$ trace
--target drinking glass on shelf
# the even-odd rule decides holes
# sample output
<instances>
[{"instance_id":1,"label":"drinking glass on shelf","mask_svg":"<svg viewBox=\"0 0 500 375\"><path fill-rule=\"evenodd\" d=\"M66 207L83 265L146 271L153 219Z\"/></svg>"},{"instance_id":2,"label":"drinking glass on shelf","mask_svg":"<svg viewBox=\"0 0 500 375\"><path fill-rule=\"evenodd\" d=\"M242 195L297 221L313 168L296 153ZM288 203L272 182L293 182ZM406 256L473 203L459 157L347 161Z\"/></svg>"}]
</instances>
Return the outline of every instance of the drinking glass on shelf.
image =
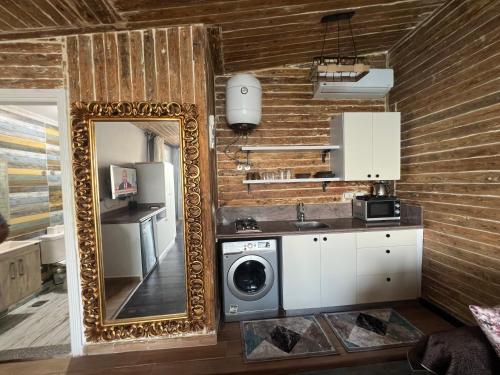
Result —
<instances>
[{"instance_id":1,"label":"drinking glass on shelf","mask_svg":"<svg viewBox=\"0 0 500 375\"><path fill-rule=\"evenodd\" d=\"M289 169L278 169L276 174L278 179L283 180L290 179L291 177L291 170Z\"/></svg>"},{"instance_id":2,"label":"drinking glass on shelf","mask_svg":"<svg viewBox=\"0 0 500 375\"><path fill-rule=\"evenodd\" d=\"M274 172L270 171L266 171L261 173L261 176L263 180L273 180L274 178Z\"/></svg>"},{"instance_id":3,"label":"drinking glass on shelf","mask_svg":"<svg viewBox=\"0 0 500 375\"><path fill-rule=\"evenodd\" d=\"M283 169L278 169L278 173L279 179L283 180L283 179L287 178L285 176L285 170Z\"/></svg>"}]
</instances>

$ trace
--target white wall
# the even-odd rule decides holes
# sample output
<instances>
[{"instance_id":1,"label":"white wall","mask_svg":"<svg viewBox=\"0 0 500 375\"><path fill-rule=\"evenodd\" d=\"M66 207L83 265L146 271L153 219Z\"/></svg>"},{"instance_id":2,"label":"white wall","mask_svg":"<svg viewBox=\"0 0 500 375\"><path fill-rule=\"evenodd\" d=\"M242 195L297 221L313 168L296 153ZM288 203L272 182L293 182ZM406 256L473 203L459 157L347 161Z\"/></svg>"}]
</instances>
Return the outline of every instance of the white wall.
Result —
<instances>
[{"instance_id":1,"label":"white wall","mask_svg":"<svg viewBox=\"0 0 500 375\"><path fill-rule=\"evenodd\" d=\"M109 164L133 167L134 163L147 161L147 140L143 131L129 122L97 122L95 128L96 150L96 154L99 178L100 209L102 213L126 206L129 201L115 200L111 200L111 192L109 170Z\"/></svg>"}]
</instances>

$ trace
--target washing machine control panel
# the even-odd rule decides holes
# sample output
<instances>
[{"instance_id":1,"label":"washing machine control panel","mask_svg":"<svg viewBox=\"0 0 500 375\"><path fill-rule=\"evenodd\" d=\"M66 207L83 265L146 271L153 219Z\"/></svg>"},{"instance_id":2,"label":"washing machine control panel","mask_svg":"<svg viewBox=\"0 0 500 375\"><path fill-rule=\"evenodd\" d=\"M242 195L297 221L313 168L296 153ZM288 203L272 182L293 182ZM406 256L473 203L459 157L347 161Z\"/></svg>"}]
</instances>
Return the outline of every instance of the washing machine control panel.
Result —
<instances>
[{"instance_id":1,"label":"washing machine control panel","mask_svg":"<svg viewBox=\"0 0 500 375\"><path fill-rule=\"evenodd\" d=\"M277 246L277 241L273 239L265 239L261 240L243 241L227 242L223 242L222 247L223 254L232 254L241 253L247 251L261 251L276 250Z\"/></svg>"}]
</instances>

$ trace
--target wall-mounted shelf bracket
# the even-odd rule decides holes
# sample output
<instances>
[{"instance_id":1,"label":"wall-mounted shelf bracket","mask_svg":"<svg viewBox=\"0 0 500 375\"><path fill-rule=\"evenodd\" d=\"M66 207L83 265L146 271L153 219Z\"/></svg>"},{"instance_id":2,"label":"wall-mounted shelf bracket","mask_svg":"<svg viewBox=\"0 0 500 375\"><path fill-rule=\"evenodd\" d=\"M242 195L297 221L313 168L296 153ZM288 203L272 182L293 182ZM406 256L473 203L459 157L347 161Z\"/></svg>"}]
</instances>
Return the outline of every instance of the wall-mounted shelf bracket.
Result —
<instances>
[{"instance_id":1,"label":"wall-mounted shelf bracket","mask_svg":"<svg viewBox=\"0 0 500 375\"><path fill-rule=\"evenodd\" d=\"M325 163L326 159L326 155L330 153L331 150L327 149L328 150L323 150L321 154L321 158L323 163Z\"/></svg>"}]
</instances>

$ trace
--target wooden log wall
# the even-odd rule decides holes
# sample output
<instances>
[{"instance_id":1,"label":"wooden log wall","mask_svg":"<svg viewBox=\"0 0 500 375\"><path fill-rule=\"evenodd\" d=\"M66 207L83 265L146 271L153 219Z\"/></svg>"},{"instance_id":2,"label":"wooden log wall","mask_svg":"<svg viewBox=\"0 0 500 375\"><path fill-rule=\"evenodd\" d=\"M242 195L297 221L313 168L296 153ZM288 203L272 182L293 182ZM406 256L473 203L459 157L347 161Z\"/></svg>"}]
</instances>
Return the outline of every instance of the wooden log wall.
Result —
<instances>
[{"instance_id":1,"label":"wooden log wall","mask_svg":"<svg viewBox=\"0 0 500 375\"><path fill-rule=\"evenodd\" d=\"M154 29L133 31L87 34L67 37L68 81L70 102L95 100L110 101L138 101L145 100L195 103L196 99L194 72L193 42L199 32L197 27L180 27L182 28Z\"/></svg>"},{"instance_id":2,"label":"wooden log wall","mask_svg":"<svg viewBox=\"0 0 500 375\"><path fill-rule=\"evenodd\" d=\"M402 111L402 176L397 185L397 195L406 201L421 205L424 209L424 225L423 297L443 308L464 321L472 321L468 304L496 305L500 303L500 61L500 1L452 0L446 3L433 18L420 27L408 38L389 51L390 66L394 68L396 85L390 94L390 109Z\"/></svg>"},{"instance_id":3,"label":"wooden log wall","mask_svg":"<svg viewBox=\"0 0 500 375\"><path fill-rule=\"evenodd\" d=\"M35 237L44 233L48 226L62 223L62 202L60 172L58 129L57 124L44 122L24 114L13 111L4 106L0 106L0 159L7 164L7 186L0 186L1 193L8 196L8 212L2 212L9 220L11 239L17 239Z\"/></svg>"},{"instance_id":4,"label":"wooden log wall","mask_svg":"<svg viewBox=\"0 0 500 375\"><path fill-rule=\"evenodd\" d=\"M210 53L207 29L201 25L131 31L89 34L67 37L68 86L70 101L142 101L146 100L166 102L171 101L196 104L199 112L200 160L200 169L207 172L201 174L200 184L204 217L204 229L206 236L202 239L205 250L205 286L207 302L208 331L215 328L214 276L215 258L215 231L212 216L211 174L212 154L209 149L207 120L209 115L213 113L213 91L209 91L213 84L214 76Z\"/></svg>"},{"instance_id":5,"label":"wooden log wall","mask_svg":"<svg viewBox=\"0 0 500 375\"><path fill-rule=\"evenodd\" d=\"M63 58L64 42L62 38L52 38L50 39L37 39L27 41L5 42L0 43L0 88L14 88L21 89L34 88L43 89L64 88L64 73Z\"/></svg>"},{"instance_id":6,"label":"wooden log wall","mask_svg":"<svg viewBox=\"0 0 500 375\"><path fill-rule=\"evenodd\" d=\"M245 163L246 155L237 151L244 145L273 145L330 144L330 120L333 115L348 111L385 111L385 100L312 100L313 87L308 78L308 68L290 66L278 68L252 71L261 83L263 92L262 111L262 123L246 138L235 139L235 133L228 127L225 117L225 86L230 74L216 77L217 149L219 206L242 206L277 204L295 204L300 201L306 203L329 203L340 201L344 192L353 191L369 191L371 184L364 182L332 182L323 193L321 183L304 183L252 185L250 193L242 182L248 172L236 170L235 157ZM292 174L330 170L329 158L322 164L320 152L285 152L283 153L251 153L250 161L252 166L251 171L263 172L286 168L292 169ZM372 66L385 67L385 54L371 57Z\"/></svg>"}]
</instances>

